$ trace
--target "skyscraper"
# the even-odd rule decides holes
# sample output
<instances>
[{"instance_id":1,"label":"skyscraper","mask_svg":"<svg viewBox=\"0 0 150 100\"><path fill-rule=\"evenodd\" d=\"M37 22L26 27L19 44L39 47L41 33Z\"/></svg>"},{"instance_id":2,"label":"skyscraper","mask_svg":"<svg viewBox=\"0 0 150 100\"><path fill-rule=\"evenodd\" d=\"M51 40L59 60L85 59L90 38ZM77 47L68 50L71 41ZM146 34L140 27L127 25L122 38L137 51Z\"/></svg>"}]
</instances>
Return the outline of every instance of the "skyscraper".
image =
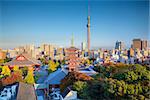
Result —
<instances>
[{"instance_id":1,"label":"skyscraper","mask_svg":"<svg viewBox=\"0 0 150 100\"><path fill-rule=\"evenodd\" d=\"M116 49L118 49L119 51L120 45L119 41L116 41L115 48Z\"/></svg>"},{"instance_id":2,"label":"skyscraper","mask_svg":"<svg viewBox=\"0 0 150 100\"><path fill-rule=\"evenodd\" d=\"M135 39L133 39L133 49L139 49L140 50L147 49L148 45L148 44L147 40Z\"/></svg>"},{"instance_id":3,"label":"skyscraper","mask_svg":"<svg viewBox=\"0 0 150 100\"><path fill-rule=\"evenodd\" d=\"M115 47L115 49L122 50L124 49L124 43L120 41L121 42L117 41Z\"/></svg>"},{"instance_id":4,"label":"skyscraper","mask_svg":"<svg viewBox=\"0 0 150 100\"><path fill-rule=\"evenodd\" d=\"M141 47L142 51L143 49L147 49L148 45L148 44L147 40L143 40L142 43L142 47L141 45L142 49Z\"/></svg>"},{"instance_id":5,"label":"skyscraper","mask_svg":"<svg viewBox=\"0 0 150 100\"><path fill-rule=\"evenodd\" d=\"M53 60L54 54L54 46L52 45L47 44L43 44L42 46L41 44L41 50L46 53L44 53L44 54L51 57Z\"/></svg>"},{"instance_id":6,"label":"skyscraper","mask_svg":"<svg viewBox=\"0 0 150 100\"><path fill-rule=\"evenodd\" d=\"M142 43L141 39L133 39L133 49L137 49L141 50L142 46L141 48L142 45L141 43Z\"/></svg>"},{"instance_id":7,"label":"skyscraper","mask_svg":"<svg viewBox=\"0 0 150 100\"><path fill-rule=\"evenodd\" d=\"M86 44L87 43L83 42L81 44L81 50L85 50L86 48Z\"/></svg>"},{"instance_id":8,"label":"skyscraper","mask_svg":"<svg viewBox=\"0 0 150 100\"><path fill-rule=\"evenodd\" d=\"M89 52L90 49L90 17L89 8L89 4L88 7L88 16L87 21L88 19L87 28L87 48Z\"/></svg>"}]
</instances>

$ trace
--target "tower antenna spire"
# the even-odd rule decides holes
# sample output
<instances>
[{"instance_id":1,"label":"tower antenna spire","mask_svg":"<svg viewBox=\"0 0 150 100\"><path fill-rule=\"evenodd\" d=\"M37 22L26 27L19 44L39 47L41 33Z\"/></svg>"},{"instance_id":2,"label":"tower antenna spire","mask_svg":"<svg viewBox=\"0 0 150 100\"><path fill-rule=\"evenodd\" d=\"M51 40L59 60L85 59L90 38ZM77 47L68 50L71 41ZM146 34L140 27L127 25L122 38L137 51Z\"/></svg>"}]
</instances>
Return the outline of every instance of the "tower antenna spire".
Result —
<instances>
[{"instance_id":1,"label":"tower antenna spire","mask_svg":"<svg viewBox=\"0 0 150 100\"><path fill-rule=\"evenodd\" d=\"M88 19L87 28L87 48L89 52L90 50L90 5L88 0L88 16L87 21Z\"/></svg>"},{"instance_id":2,"label":"tower antenna spire","mask_svg":"<svg viewBox=\"0 0 150 100\"><path fill-rule=\"evenodd\" d=\"M74 34L72 32L71 44L72 47L74 47Z\"/></svg>"},{"instance_id":3,"label":"tower antenna spire","mask_svg":"<svg viewBox=\"0 0 150 100\"><path fill-rule=\"evenodd\" d=\"M88 0L88 16L90 16L90 0Z\"/></svg>"}]
</instances>

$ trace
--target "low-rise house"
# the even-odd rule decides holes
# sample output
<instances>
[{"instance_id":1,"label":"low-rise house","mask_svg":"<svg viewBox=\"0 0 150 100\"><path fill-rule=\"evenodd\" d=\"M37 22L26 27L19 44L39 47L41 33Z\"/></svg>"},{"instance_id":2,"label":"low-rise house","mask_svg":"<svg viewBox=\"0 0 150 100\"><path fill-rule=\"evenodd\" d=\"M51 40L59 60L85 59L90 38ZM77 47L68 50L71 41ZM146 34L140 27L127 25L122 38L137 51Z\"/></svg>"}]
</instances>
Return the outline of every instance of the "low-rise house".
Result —
<instances>
[{"instance_id":1,"label":"low-rise house","mask_svg":"<svg viewBox=\"0 0 150 100\"><path fill-rule=\"evenodd\" d=\"M35 89L37 94L38 94L38 91L41 91L45 94L43 94L43 98L48 97L50 96L47 96L51 93L49 92L60 91L59 87L62 79L64 79L64 78L68 73L68 71L63 68L59 68L58 70L52 73L50 73L47 77L46 74L40 78L39 79L36 84L34 84ZM39 94L37 98L40 96L42 96L42 95Z\"/></svg>"},{"instance_id":2,"label":"low-rise house","mask_svg":"<svg viewBox=\"0 0 150 100\"><path fill-rule=\"evenodd\" d=\"M0 100L37 100L37 98L35 94L35 90L33 86L33 85L20 82L18 83L6 86L0 91Z\"/></svg>"},{"instance_id":3,"label":"low-rise house","mask_svg":"<svg viewBox=\"0 0 150 100\"><path fill-rule=\"evenodd\" d=\"M68 87L62 94L63 100L77 100L77 91L74 91L72 90Z\"/></svg>"},{"instance_id":4,"label":"low-rise house","mask_svg":"<svg viewBox=\"0 0 150 100\"><path fill-rule=\"evenodd\" d=\"M64 78L68 73L68 71L66 69L62 68L60 69L59 69L56 71L50 74L49 75L45 81L44 80L44 84L45 84L48 86L47 89L48 87L51 92L53 88L59 88L62 78L63 80Z\"/></svg>"},{"instance_id":5,"label":"low-rise house","mask_svg":"<svg viewBox=\"0 0 150 100\"><path fill-rule=\"evenodd\" d=\"M52 100L77 100L77 91L74 91L72 90L68 87L62 94L55 92L51 93L50 95Z\"/></svg>"},{"instance_id":6,"label":"low-rise house","mask_svg":"<svg viewBox=\"0 0 150 100\"><path fill-rule=\"evenodd\" d=\"M90 67L86 68L79 69L79 71L77 72L82 73L83 73L90 76L93 75L97 74L97 72L95 71Z\"/></svg>"},{"instance_id":7,"label":"low-rise house","mask_svg":"<svg viewBox=\"0 0 150 100\"><path fill-rule=\"evenodd\" d=\"M18 84L11 84L13 85L6 86L0 89L0 100L16 100L17 92L17 90Z\"/></svg>"}]
</instances>

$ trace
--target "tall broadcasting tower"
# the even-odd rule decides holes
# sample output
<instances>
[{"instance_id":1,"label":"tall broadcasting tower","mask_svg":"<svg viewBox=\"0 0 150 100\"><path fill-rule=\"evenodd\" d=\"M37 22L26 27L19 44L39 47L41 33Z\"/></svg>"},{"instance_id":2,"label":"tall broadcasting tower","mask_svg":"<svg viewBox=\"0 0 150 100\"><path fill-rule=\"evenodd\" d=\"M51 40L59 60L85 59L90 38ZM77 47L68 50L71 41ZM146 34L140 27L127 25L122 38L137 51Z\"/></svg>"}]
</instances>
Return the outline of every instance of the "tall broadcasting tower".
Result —
<instances>
[{"instance_id":1,"label":"tall broadcasting tower","mask_svg":"<svg viewBox=\"0 0 150 100\"><path fill-rule=\"evenodd\" d=\"M87 28L87 48L89 52L90 49L90 12L89 1L88 3L88 16L87 21L88 19Z\"/></svg>"}]
</instances>

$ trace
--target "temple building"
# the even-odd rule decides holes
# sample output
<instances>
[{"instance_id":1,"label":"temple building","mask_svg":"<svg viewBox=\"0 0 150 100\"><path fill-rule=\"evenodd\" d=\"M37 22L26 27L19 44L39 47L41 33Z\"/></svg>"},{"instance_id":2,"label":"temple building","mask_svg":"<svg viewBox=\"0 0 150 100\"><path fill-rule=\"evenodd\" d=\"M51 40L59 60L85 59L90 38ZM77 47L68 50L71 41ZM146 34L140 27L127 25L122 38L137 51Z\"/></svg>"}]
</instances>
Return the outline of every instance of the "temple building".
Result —
<instances>
[{"instance_id":1,"label":"temple building","mask_svg":"<svg viewBox=\"0 0 150 100\"><path fill-rule=\"evenodd\" d=\"M66 49L67 53L66 51L66 59L68 62L68 66L69 72L76 71L77 71L80 63L79 53L79 49L75 47L74 46L74 39L72 35L71 43L71 47Z\"/></svg>"},{"instance_id":2,"label":"temple building","mask_svg":"<svg viewBox=\"0 0 150 100\"><path fill-rule=\"evenodd\" d=\"M33 58L30 58L32 57L27 54L22 54L24 53L20 54L15 58L11 61L6 63L5 65L9 66L10 68L16 65L17 66L21 67L19 68L23 67L28 66L26 67L31 67L40 66L41 64L41 62Z\"/></svg>"}]
</instances>

